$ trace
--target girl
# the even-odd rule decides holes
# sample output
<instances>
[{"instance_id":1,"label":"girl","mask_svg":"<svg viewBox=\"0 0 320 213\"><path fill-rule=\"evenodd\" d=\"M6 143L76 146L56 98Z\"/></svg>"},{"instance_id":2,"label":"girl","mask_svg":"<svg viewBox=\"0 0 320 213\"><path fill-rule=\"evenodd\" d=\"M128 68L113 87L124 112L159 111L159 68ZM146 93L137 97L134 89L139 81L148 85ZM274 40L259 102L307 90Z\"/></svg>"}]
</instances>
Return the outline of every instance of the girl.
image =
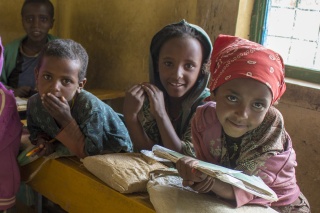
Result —
<instances>
[{"instance_id":1,"label":"girl","mask_svg":"<svg viewBox=\"0 0 320 213\"><path fill-rule=\"evenodd\" d=\"M22 130L22 124L20 120L15 99L12 91L8 91L3 84L0 83L0 212L9 209L14 206L16 199L16 194L19 188L20 178L20 174L18 164L16 158L18 154L19 150L21 136ZM0 37L0 75L2 70L3 60L3 50Z\"/></svg>"},{"instance_id":2,"label":"girl","mask_svg":"<svg viewBox=\"0 0 320 213\"><path fill-rule=\"evenodd\" d=\"M216 179L211 178L192 168L197 162L194 158L182 158L177 163L177 168L183 180L183 184L201 192L213 192L223 198L233 201L237 207L248 203L253 204L269 205L279 212L309 212L310 208L307 200L300 191L295 178L296 155L290 138L284 127L284 122L281 113L273 106L285 91L284 72L284 65L280 55L256 43L236 37L221 35L215 40L212 59L212 81L210 87L215 102L209 102L197 109L196 115L192 121L192 134L197 158L233 169L240 170L249 175L260 176L265 183L277 194L279 201L272 203Z\"/></svg>"},{"instance_id":3,"label":"girl","mask_svg":"<svg viewBox=\"0 0 320 213\"><path fill-rule=\"evenodd\" d=\"M194 156L193 146L191 142L191 128L190 120L197 106L201 105L204 99L210 95L209 91L206 88L209 76L208 65L212 49L212 45L210 39L204 30L196 25L190 24L183 20L180 22L166 26L153 37L150 48L151 55L150 68L150 83L144 83L132 86L126 93L124 108L124 113L125 121L135 148L136 150L146 149L150 150L154 144L160 144L166 147L190 156Z\"/></svg>"}]
</instances>

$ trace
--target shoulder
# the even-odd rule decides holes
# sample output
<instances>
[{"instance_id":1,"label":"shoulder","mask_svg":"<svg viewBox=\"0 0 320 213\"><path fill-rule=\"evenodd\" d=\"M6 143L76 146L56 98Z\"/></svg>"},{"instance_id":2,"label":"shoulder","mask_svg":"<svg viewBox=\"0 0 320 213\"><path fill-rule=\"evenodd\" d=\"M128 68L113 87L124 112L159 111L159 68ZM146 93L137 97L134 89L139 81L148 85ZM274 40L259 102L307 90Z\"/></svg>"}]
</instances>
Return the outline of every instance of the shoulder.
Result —
<instances>
[{"instance_id":1,"label":"shoulder","mask_svg":"<svg viewBox=\"0 0 320 213\"><path fill-rule=\"evenodd\" d=\"M89 92L83 89L78 95L76 98L75 103L75 109L79 110L83 112L99 112L104 113L106 109L109 109L110 107L99 99L96 96Z\"/></svg>"},{"instance_id":2,"label":"shoulder","mask_svg":"<svg viewBox=\"0 0 320 213\"><path fill-rule=\"evenodd\" d=\"M214 124L218 122L219 123L216 113L216 103L212 101L210 101L202 105L197 107L196 112L194 116L193 122L199 129L200 130Z\"/></svg>"},{"instance_id":3,"label":"shoulder","mask_svg":"<svg viewBox=\"0 0 320 213\"><path fill-rule=\"evenodd\" d=\"M13 48L18 48L20 45L23 39L27 37L25 36L15 39L9 43L5 45L5 52Z\"/></svg>"},{"instance_id":4,"label":"shoulder","mask_svg":"<svg viewBox=\"0 0 320 213\"><path fill-rule=\"evenodd\" d=\"M51 34L48 34L47 37L48 37L48 41L55 40L53 39L57 39L60 38Z\"/></svg>"},{"instance_id":5,"label":"shoulder","mask_svg":"<svg viewBox=\"0 0 320 213\"><path fill-rule=\"evenodd\" d=\"M283 128L284 126L284 122L283 117L281 113L278 109L273 106L271 106L268 111L265 117L264 122L265 123L270 125L271 126L275 127L279 127Z\"/></svg>"},{"instance_id":6,"label":"shoulder","mask_svg":"<svg viewBox=\"0 0 320 213\"><path fill-rule=\"evenodd\" d=\"M42 107L42 103L40 95L37 93L28 98L28 103L27 101L28 106L31 105L35 106L36 105L41 105Z\"/></svg>"}]
</instances>

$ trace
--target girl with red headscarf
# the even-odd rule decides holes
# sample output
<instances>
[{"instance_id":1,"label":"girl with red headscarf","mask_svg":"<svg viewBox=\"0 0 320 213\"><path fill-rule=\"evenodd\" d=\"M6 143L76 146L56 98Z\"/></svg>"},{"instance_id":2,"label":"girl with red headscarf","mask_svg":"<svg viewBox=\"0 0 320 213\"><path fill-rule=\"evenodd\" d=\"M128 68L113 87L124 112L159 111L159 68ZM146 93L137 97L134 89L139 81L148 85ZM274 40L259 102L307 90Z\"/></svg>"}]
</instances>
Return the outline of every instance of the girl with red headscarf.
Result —
<instances>
[{"instance_id":1,"label":"girl with red headscarf","mask_svg":"<svg viewBox=\"0 0 320 213\"><path fill-rule=\"evenodd\" d=\"M2 210L6 210L14 206L16 200L15 196L19 188L20 180L20 176L18 164L16 159L19 151L20 142L22 130L22 124L18 113L17 108L16 102L12 91L7 90L5 86L0 83L0 213ZM3 49L0 37L0 76L2 71L3 59Z\"/></svg>"},{"instance_id":2,"label":"girl with red headscarf","mask_svg":"<svg viewBox=\"0 0 320 213\"><path fill-rule=\"evenodd\" d=\"M210 177L192 168L198 161L189 157L180 159L177 163L177 168L183 180L184 185L202 193L211 192L233 203L238 207L247 204L254 204L267 205L280 212L310 212L310 207L307 200L301 192L297 184L295 172L296 162L296 156L290 137L286 131L281 113L273 106L282 95L286 88L284 80L284 65L281 56L275 52L251 41L237 37L225 35L219 35L214 44L211 62L211 77L210 88L214 101L198 107L192 122L192 138L197 158L204 161L241 171L249 175L259 176L278 196L278 201L271 203L267 200L255 196L238 188Z\"/></svg>"}]
</instances>

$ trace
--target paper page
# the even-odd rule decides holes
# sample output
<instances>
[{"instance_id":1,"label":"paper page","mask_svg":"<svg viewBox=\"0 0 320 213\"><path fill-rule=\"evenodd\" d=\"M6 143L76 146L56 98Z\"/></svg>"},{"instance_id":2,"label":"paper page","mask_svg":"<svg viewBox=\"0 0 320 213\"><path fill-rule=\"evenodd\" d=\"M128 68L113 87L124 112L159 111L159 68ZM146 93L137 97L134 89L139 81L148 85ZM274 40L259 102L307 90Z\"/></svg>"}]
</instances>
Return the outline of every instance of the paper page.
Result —
<instances>
[{"instance_id":1,"label":"paper page","mask_svg":"<svg viewBox=\"0 0 320 213\"><path fill-rule=\"evenodd\" d=\"M224 182L231 184L246 191L255 195L271 201L276 201L278 200L277 196L274 191L267 186L260 177L254 176L250 176L245 174L240 171L230 169L221 166L198 160L199 162L195 168L204 173L211 176L219 179ZM185 155L176 152L161 146L155 145L152 149L155 155L164 158L168 159L175 163L179 160L177 159L184 157Z\"/></svg>"}]
</instances>

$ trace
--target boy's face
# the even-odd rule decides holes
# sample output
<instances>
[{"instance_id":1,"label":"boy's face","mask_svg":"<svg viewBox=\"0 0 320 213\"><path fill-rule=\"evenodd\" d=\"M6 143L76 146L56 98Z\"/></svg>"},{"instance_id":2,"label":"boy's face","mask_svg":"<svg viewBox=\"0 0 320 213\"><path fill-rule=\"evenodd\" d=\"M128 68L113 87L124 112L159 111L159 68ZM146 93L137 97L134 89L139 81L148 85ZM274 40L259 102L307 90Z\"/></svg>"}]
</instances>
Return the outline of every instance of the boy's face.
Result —
<instances>
[{"instance_id":1,"label":"boy's face","mask_svg":"<svg viewBox=\"0 0 320 213\"><path fill-rule=\"evenodd\" d=\"M221 85L216 92L214 98L216 102L216 110L217 116L224 130L227 135L234 138L238 138L242 136L247 132L252 130L258 127L263 121L272 101L272 95L270 89L265 85L254 79L249 79L243 78L241 79L235 79Z\"/></svg>"},{"instance_id":2,"label":"boy's face","mask_svg":"<svg viewBox=\"0 0 320 213\"><path fill-rule=\"evenodd\" d=\"M54 20L53 19L50 15L48 6L46 4L36 3L30 3L26 5L25 6L22 16L22 21L23 27L27 34L29 39L30 39L35 42L40 41L47 39L47 35L49 30L53 27Z\"/></svg>"},{"instance_id":3,"label":"boy's face","mask_svg":"<svg viewBox=\"0 0 320 213\"><path fill-rule=\"evenodd\" d=\"M163 86L166 90L169 96L176 98L179 98L187 94L197 81L202 65L202 47L200 43L197 39L191 38L174 38L165 42L161 48L159 55L158 67L159 71L160 80Z\"/></svg>"},{"instance_id":4,"label":"boy's face","mask_svg":"<svg viewBox=\"0 0 320 213\"><path fill-rule=\"evenodd\" d=\"M81 63L77 60L73 60L62 58L55 57L51 56L44 56L40 69L36 69L36 79L38 91L41 96L44 94L50 93L60 99L63 97L69 102L70 102L77 92L80 92L86 82L86 79L80 82L78 76L80 69Z\"/></svg>"}]
</instances>

